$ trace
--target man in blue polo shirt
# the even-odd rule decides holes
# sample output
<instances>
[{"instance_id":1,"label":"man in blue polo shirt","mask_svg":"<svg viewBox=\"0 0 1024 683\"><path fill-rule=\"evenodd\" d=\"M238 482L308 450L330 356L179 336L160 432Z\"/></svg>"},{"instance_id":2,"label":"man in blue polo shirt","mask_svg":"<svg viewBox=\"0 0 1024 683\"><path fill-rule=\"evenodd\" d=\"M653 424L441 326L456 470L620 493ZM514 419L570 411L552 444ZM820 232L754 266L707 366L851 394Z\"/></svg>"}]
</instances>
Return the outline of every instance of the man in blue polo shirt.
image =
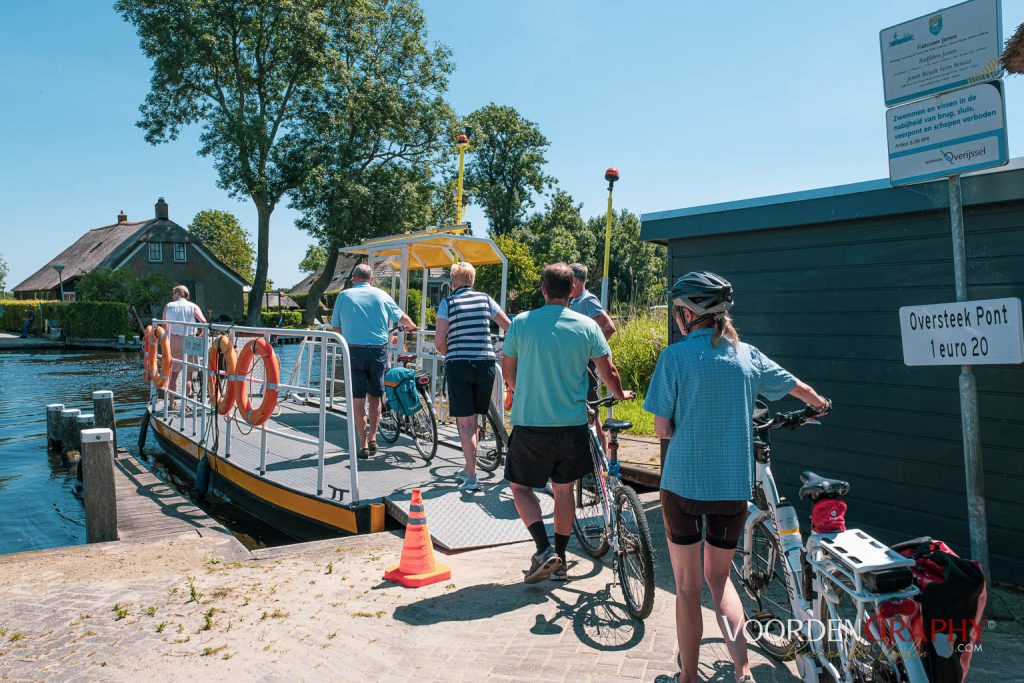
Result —
<instances>
[{"instance_id":1,"label":"man in blue polo shirt","mask_svg":"<svg viewBox=\"0 0 1024 683\"><path fill-rule=\"evenodd\" d=\"M622 400L634 397L632 392L624 392L606 340L594 320L567 309L573 273L565 263L556 263L545 267L541 288L547 305L517 316L511 323L503 347L502 375L514 393L511 420L513 426L505 472L511 487L518 512L536 544L537 550L525 575L524 582L535 583L552 576L557 580L565 580L565 556L574 518L573 482L594 470L589 445L586 366L591 359L614 397ZM532 489L544 487L550 479L554 496L554 548L548 539L538 498Z\"/></svg>"},{"instance_id":2,"label":"man in blue polo shirt","mask_svg":"<svg viewBox=\"0 0 1024 683\"><path fill-rule=\"evenodd\" d=\"M368 265L360 264L353 269L352 286L339 293L335 302L332 318L332 329L344 336L349 345L351 364L352 386L346 388L352 396L356 431L359 439L358 457L366 458L377 450L376 435L380 418L381 398L384 393L383 376L387 365L386 350L389 328L392 323L401 322L407 332L416 331L416 324L400 308L389 294L371 285L372 271ZM369 434L366 428L366 396L369 395Z\"/></svg>"}]
</instances>

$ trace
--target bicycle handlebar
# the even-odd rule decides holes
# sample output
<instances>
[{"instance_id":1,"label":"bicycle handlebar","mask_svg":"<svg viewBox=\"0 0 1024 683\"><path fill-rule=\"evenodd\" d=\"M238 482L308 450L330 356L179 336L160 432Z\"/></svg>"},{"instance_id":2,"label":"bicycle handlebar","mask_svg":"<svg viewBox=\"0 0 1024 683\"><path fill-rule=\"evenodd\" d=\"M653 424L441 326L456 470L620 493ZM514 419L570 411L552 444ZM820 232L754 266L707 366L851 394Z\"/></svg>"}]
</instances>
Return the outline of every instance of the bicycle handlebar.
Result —
<instances>
[{"instance_id":1,"label":"bicycle handlebar","mask_svg":"<svg viewBox=\"0 0 1024 683\"><path fill-rule=\"evenodd\" d=\"M826 405L820 409L807 406L803 409L775 414L769 421L761 424L755 423L755 430L759 433L773 429L784 428L792 430L797 428L816 418L827 416L831 412L832 406L831 401L827 401Z\"/></svg>"}]
</instances>

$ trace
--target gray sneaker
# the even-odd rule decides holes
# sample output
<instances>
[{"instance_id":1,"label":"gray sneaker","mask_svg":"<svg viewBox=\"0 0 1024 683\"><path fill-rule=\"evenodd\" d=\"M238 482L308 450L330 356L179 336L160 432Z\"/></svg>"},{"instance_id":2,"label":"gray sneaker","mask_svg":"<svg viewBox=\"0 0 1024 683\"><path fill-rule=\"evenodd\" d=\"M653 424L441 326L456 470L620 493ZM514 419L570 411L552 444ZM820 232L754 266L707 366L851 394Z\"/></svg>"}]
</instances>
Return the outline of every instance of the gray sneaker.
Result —
<instances>
[{"instance_id":1,"label":"gray sneaker","mask_svg":"<svg viewBox=\"0 0 1024 683\"><path fill-rule=\"evenodd\" d=\"M477 475L473 475L461 481L463 482L458 487L460 491L469 492L476 491L480 488Z\"/></svg>"},{"instance_id":2,"label":"gray sneaker","mask_svg":"<svg viewBox=\"0 0 1024 683\"><path fill-rule=\"evenodd\" d=\"M525 573L524 582L528 584L532 584L540 582L546 579L562 564L561 560L555 552L553 546L549 546L545 550L537 553L532 556L530 569Z\"/></svg>"},{"instance_id":3,"label":"gray sneaker","mask_svg":"<svg viewBox=\"0 0 1024 683\"><path fill-rule=\"evenodd\" d=\"M564 560L561 562L559 567L554 570L551 574L549 578L554 581L563 582L567 581L569 577L568 577L566 564Z\"/></svg>"}]
</instances>

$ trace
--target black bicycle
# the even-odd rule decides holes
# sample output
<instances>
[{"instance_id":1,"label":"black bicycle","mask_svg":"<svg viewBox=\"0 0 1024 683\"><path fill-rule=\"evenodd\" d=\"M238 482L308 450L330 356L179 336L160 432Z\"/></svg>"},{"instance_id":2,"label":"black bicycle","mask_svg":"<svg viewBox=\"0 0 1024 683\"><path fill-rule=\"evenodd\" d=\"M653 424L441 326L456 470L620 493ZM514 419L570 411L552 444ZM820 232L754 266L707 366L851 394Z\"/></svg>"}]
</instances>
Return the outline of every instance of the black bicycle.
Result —
<instances>
[{"instance_id":1,"label":"black bicycle","mask_svg":"<svg viewBox=\"0 0 1024 683\"><path fill-rule=\"evenodd\" d=\"M430 377L417 371L414 378L416 391L421 403L421 409L412 415L406 415L394 410L389 403L386 393L382 400L382 412L378 427L378 433L382 441L391 444L395 443L403 431L410 436L418 453L428 462L432 460L436 454L438 443L437 421L428 388ZM409 368L414 368L415 354L399 354L398 362Z\"/></svg>"}]
</instances>

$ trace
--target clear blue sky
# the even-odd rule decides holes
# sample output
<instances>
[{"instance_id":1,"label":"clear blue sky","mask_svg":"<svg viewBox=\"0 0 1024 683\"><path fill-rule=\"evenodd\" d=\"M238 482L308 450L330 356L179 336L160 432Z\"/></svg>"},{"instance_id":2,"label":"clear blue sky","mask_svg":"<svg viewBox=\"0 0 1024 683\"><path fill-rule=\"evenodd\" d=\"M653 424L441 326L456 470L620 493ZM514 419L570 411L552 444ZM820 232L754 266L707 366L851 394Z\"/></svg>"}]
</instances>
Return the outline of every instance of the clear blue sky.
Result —
<instances>
[{"instance_id":1,"label":"clear blue sky","mask_svg":"<svg viewBox=\"0 0 1024 683\"><path fill-rule=\"evenodd\" d=\"M585 218L605 211L604 168L617 165L623 175L615 191L616 206L642 213L881 178L888 174L878 30L954 3L917 0L686 2L615 2L575 0L496 2L424 0L431 38L451 46L457 67L448 95L461 115L490 102L514 106L538 125L551 142L547 170L583 207ZM234 201L218 188L210 161L197 156L197 130L186 131L178 141L153 148L134 125L138 107L148 89L149 64L139 51L134 31L111 10L111 3L97 0L35 0L4 3L0 25L0 116L5 141L0 148L0 251L10 264L9 286L15 285L90 228L114 222L120 208L132 219L150 218L158 195L169 201L171 218L186 226L199 209L231 210L253 232L256 216L251 203ZM272 217L270 277L283 288L301 279L297 266L310 239L292 225L297 215L282 205ZM1011 157L1022 154L1017 141L1024 81L1009 76L1006 91ZM1004 38L1024 19L1024 2L1003 2ZM475 206L468 214L476 226L486 225Z\"/></svg>"}]
</instances>

